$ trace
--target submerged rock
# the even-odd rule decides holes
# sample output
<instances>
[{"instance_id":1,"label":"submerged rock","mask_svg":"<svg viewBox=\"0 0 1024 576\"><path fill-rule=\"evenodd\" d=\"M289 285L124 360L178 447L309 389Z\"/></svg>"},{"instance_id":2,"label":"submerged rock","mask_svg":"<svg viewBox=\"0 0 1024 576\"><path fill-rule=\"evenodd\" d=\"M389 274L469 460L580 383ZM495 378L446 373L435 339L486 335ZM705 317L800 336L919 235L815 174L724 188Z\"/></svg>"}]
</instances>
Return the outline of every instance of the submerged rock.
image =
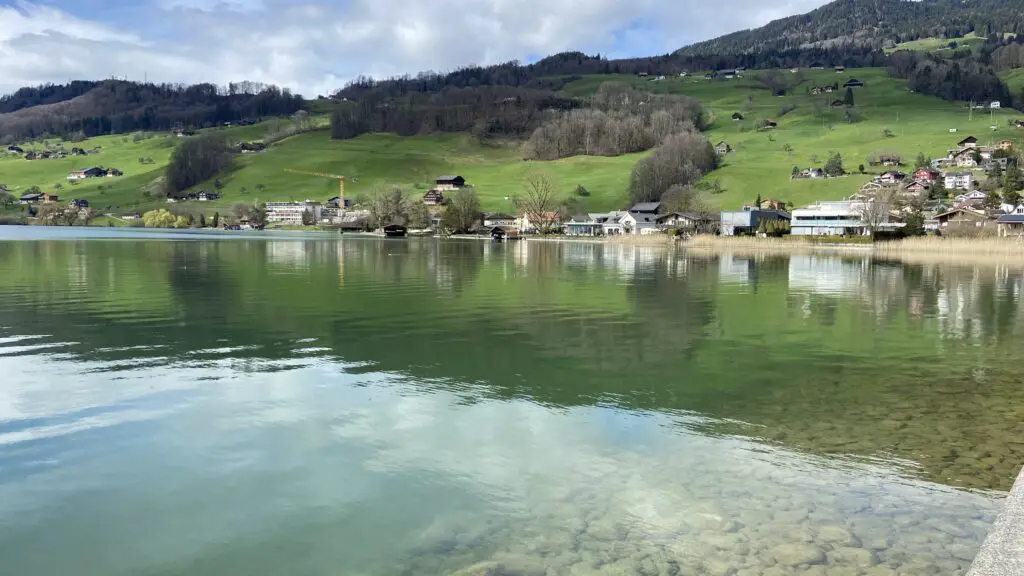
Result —
<instances>
[{"instance_id":1,"label":"submerged rock","mask_svg":"<svg viewBox=\"0 0 1024 576\"><path fill-rule=\"evenodd\" d=\"M771 553L778 564L786 566L795 566L819 564L825 562L825 554L820 548L814 545L805 543L789 543L779 545L771 549Z\"/></svg>"}]
</instances>

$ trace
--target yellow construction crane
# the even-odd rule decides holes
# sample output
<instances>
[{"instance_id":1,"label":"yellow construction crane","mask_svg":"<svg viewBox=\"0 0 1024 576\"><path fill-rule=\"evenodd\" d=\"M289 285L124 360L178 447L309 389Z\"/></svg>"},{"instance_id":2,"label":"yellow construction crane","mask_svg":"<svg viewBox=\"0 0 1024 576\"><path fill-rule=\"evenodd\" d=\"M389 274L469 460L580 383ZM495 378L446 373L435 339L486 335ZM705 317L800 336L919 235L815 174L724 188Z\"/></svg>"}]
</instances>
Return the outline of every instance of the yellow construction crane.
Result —
<instances>
[{"instance_id":1,"label":"yellow construction crane","mask_svg":"<svg viewBox=\"0 0 1024 576\"><path fill-rule=\"evenodd\" d=\"M286 168L285 171L293 173L337 179L339 182L339 202L338 204L339 208L344 209L345 205L344 198L344 185L345 177L340 175L291 169Z\"/></svg>"}]
</instances>

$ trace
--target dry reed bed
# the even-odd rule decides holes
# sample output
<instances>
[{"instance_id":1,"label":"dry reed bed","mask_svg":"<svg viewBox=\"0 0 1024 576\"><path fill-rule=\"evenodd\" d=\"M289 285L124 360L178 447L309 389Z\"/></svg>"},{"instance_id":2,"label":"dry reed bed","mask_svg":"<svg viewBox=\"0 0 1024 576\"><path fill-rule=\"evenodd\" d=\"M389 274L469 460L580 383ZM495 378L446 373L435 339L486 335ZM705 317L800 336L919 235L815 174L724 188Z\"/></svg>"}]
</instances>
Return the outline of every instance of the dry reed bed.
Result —
<instances>
[{"instance_id":1,"label":"dry reed bed","mask_svg":"<svg viewBox=\"0 0 1024 576\"><path fill-rule=\"evenodd\" d=\"M810 254L860 254L912 263L1011 265L1024 266L1024 243L1014 238L986 238L982 239L923 237L871 244L837 244L821 243L792 237L784 239L771 238L700 236L682 244L685 248L721 252Z\"/></svg>"}]
</instances>

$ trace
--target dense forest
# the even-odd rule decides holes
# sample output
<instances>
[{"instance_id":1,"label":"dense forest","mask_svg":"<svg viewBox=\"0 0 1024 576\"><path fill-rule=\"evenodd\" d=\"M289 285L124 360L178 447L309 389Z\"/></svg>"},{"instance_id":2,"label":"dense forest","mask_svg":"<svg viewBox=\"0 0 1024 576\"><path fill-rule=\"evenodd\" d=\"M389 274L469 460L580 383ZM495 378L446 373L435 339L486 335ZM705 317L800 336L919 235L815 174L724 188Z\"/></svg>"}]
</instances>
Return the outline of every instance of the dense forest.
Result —
<instances>
[{"instance_id":1,"label":"dense forest","mask_svg":"<svg viewBox=\"0 0 1024 576\"><path fill-rule=\"evenodd\" d=\"M101 82L72 82L66 85L22 89L0 100L0 129L0 143L7 144L45 136L73 136L86 137L105 134L184 128L198 128L266 116L290 115L304 106L302 97L276 87L253 83L230 84L226 89L206 83L190 86L144 83L110 80Z\"/></svg>"},{"instance_id":2,"label":"dense forest","mask_svg":"<svg viewBox=\"0 0 1024 576\"><path fill-rule=\"evenodd\" d=\"M779 19L757 29L739 31L682 48L676 55L685 56L742 54L788 49L845 45L884 48L903 42L928 37L959 37L971 32L983 37L995 34L1024 33L1024 0L918 0L838 0L808 13Z\"/></svg>"}]
</instances>

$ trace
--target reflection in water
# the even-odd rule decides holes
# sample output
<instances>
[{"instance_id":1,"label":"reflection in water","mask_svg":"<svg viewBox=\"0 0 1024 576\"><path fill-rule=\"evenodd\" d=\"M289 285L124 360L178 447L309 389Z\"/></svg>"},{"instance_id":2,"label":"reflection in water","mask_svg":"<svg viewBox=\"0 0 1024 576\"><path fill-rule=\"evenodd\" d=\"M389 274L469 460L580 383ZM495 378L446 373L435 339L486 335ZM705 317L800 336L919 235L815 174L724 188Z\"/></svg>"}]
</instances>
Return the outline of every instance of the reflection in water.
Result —
<instances>
[{"instance_id":1,"label":"reflection in water","mask_svg":"<svg viewBox=\"0 0 1024 576\"><path fill-rule=\"evenodd\" d=\"M621 245L344 240L335 238L274 240L0 242L0 374L0 555L20 574L252 573L435 574L469 569L472 574L959 574L965 571L1024 455L1019 443L1024 404L1014 367L1021 361L1021 270L917 265L821 256L699 256Z\"/></svg>"}]
</instances>

